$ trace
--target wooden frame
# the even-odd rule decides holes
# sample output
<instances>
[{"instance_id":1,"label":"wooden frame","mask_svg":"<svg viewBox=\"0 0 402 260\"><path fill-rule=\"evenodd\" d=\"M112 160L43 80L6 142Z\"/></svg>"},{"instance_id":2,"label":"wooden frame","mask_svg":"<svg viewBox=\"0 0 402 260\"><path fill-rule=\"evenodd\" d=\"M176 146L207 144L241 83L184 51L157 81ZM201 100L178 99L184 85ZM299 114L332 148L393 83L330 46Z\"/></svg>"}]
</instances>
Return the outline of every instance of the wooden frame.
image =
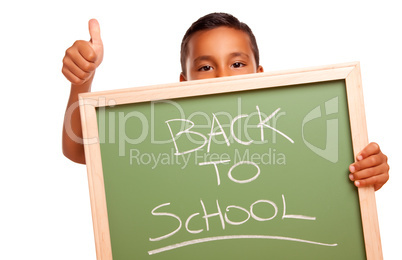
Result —
<instances>
[{"instance_id":1,"label":"wooden frame","mask_svg":"<svg viewBox=\"0 0 402 260\"><path fill-rule=\"evenodd\" d=\"M96 107L169 99L231 92L272 87L345 79L347 95L354 154L356 156L368 143L360 69L359 62L350 63L269 73L262 73L237 76L226 78L211 79L180 83L106 91L102 92L80 94L79 98L86 159L94 230L97 259L102 260L112 260L112 255L104 185L96 114ZM358 188L367 260L382 259L382 252L374 191L373 187ZM254 78L252 86L244 84L244 80ZM220 84L225 81L233 82L230 87ZM219 84L219 88L213 87ZM269 83L265 82L269 78Z\"/></svg>"}]
</instances>

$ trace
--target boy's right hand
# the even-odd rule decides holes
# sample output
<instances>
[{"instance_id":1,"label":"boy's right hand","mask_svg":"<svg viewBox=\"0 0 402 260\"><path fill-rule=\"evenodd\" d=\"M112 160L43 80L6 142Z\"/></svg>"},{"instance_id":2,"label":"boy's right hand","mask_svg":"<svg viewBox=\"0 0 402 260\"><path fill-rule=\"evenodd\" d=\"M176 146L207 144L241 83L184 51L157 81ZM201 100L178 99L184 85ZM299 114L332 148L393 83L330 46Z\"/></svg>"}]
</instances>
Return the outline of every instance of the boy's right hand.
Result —
<instances>
[{"instance_id":1,"label":"boy's right hand","mask_svg":"<svg viewBox=\"0 0 402 260\"><path fill-rule=\"evenodd\" d=\"M80 40L76 41L71 47L67 49L64 57L63 62L62 72L67 79L74 85L81 85L87 82L88 80L93 78L94 73L96 69L101 63L103 59L103 45L100 34L100 27L98 21L92 18L89 22L89 32L91 37L90 41L86 41Z\"/></svg>"}]
</instances>

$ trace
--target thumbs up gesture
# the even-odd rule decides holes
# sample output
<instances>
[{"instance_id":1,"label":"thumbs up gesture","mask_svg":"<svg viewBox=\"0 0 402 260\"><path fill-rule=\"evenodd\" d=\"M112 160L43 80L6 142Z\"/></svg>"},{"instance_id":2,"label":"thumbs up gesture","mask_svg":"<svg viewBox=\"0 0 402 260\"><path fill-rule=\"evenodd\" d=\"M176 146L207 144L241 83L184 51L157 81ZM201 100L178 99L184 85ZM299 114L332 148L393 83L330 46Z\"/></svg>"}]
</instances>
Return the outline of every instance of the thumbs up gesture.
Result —
<instances>
[{"instance_id":1,"label":"thumbs up gesture","mask_svg":"<svg viewBox=\"0 0 402 260\"><path fill-rule=\"evenodd\" d=\"M71 47L67 49L65 55L63 59L63 63L62 72L67 79L74 85L81 85L88 81L88 80L92 80L96 69L101 63L103 59L103 45L102 40L100 34L100 27L98 21L94 19L91 19L88 24L89 26L89 32L91 39L88 41L79 40L74 43Z\"/></svg>"}]
</instances>

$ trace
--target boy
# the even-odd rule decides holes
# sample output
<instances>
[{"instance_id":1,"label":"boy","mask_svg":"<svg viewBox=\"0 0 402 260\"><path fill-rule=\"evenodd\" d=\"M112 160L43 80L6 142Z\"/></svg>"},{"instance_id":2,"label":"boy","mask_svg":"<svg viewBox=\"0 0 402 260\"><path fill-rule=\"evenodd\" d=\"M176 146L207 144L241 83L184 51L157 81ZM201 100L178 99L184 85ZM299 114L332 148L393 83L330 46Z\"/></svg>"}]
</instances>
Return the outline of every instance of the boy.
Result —
<instances>
[{"instance_id":1,"label":"boy","mask_svg":"<svg viewBox=\"0 0 402 260\"><path fill-rule=\"evenodd\" d=\"M181 62L182 72L180 76L180 81L184 81L220 77L263 72L263 67L259 65L259 52L255 38L249 27L231 15L224 13L212 13L200 18L188 30L183 38L181 49ZM101 64L103 57L103 46L100 34L100 28L97 20L89 20L90 41L76 41L66 52L63 62L62 72L71 83L71 90L64 122L63 135L63 154L74 162L85 163L84 149L81 140L73 140L82 138L80 116L77 106L78 94L90 91L96 68ZM381 151L379 146L375 143L371 143L358 154L356 163L351 164L349 168L350 172L349 178L358 187L374 185L375 190L380 189L389 179L389 168L386 157Z\"/></svg>"}]
</instances>

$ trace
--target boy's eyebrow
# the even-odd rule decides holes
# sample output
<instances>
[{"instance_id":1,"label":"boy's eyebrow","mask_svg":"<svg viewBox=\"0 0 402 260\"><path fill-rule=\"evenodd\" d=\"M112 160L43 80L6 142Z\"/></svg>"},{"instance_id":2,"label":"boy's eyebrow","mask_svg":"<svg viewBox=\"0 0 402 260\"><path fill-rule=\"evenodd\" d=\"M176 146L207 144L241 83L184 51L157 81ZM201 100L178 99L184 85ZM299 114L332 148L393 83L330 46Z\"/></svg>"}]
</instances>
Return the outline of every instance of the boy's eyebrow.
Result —
<instances>
[{"instance_id":1,"label":"boy's eyebrow","mask_svg":"<svg viewBox=\"0 0 402 260\"><path fill-rule=\"evenodd\" d=\"M243 56L248 59L250 58L249 55L243 52L233 52L235 53L231 53L230 56L230 57L235 58L233 57L238 57Z\"/></svg>"},{"instance_id":2,"label":"boy's eyebrow","mask_svg":"<svg viewBox=\"0 0 402 260\"><path fill-rule=\"evenodd\" d=\"M193 62L194 64L201 61L210 61L214 59L213 56L207 55L202 55L204 56L200 56L194 59ZM229 53L230 58L240 57L244 57L248 59L251 57L247 54L243 52L234 52L230 54Z\"/></svg>"},{"instance_id":3,"label":"boy's eyebrow","mask_svg":"<svg viewBox=\"0 0 402 260\"><path fill-rule=\"evenodd\" d=\"M194 59L193 62L195 65L197 62L204 61L209 61L213 59L213 57L208 55L202 55L204 56L200 56Z\"/></svg>"}]
</instances>

